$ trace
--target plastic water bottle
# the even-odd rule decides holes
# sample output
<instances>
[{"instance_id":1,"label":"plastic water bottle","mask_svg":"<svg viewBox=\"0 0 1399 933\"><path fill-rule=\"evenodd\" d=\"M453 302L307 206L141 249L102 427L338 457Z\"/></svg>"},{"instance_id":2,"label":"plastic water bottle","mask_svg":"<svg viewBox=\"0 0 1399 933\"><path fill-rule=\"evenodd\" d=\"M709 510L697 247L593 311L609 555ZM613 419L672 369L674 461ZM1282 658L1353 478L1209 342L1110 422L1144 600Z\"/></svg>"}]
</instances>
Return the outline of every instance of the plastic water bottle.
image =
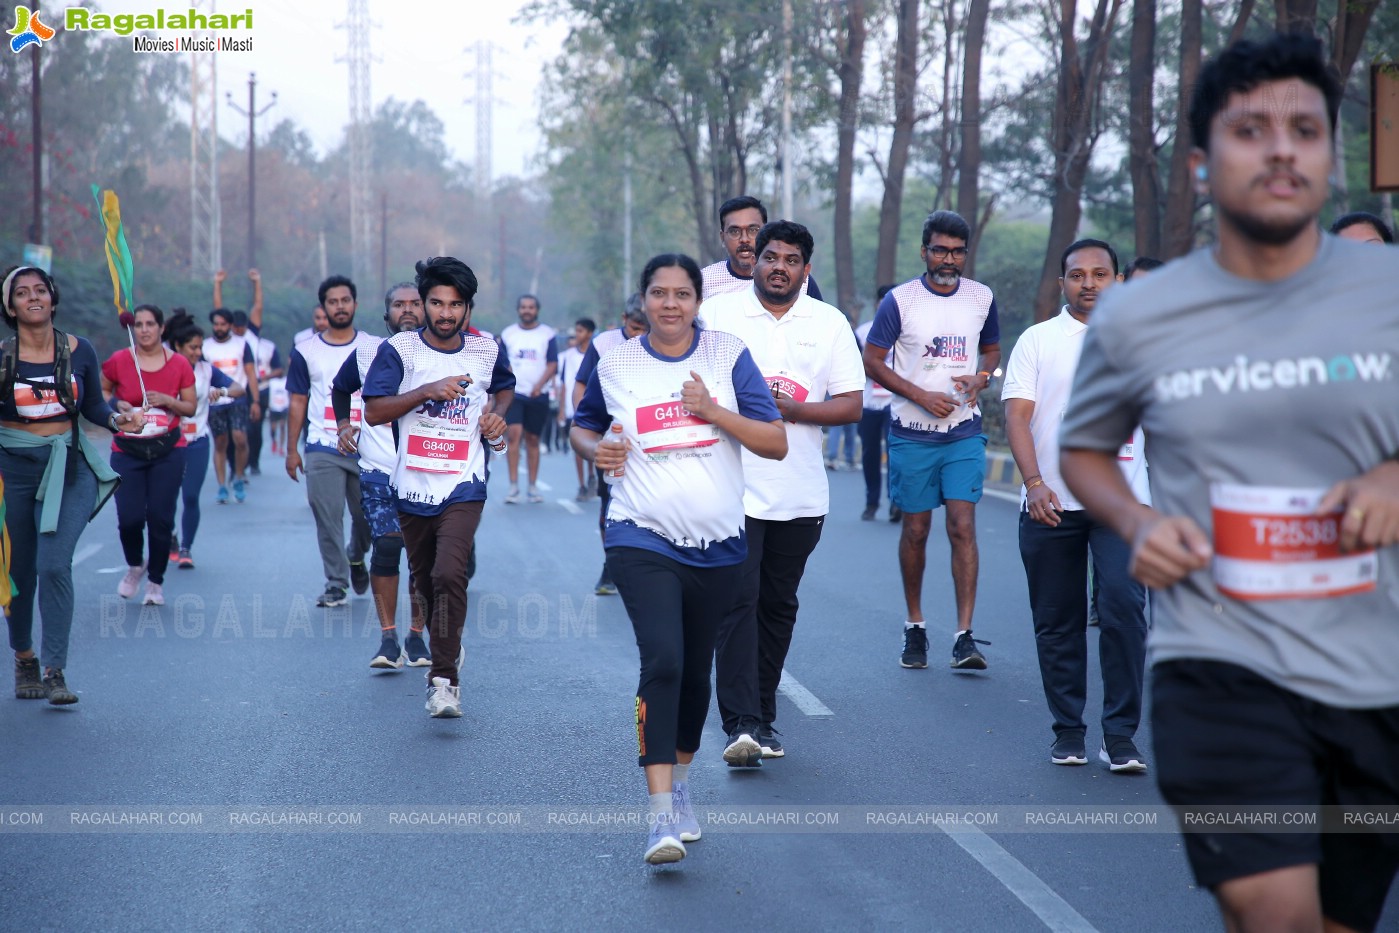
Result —
<instances>
[{"instance_id":1,"label":"plastic water bottle","mask_svg":"<svg viewBox=\"0 0 1399 933\"><path fill-rule=\"evenodd\" d=\"M614 421L611 426L608 434L600 443L616 446L620 448L624 446L623 428L620 422ZM619 466L604 472L604 478L607 484L614 485L622 481L625 474L625 466Z\"/></svg>"},{"instance_id":2,"label":"plastic water bottle","mask_svg":"<svg viewBox=\"0 0 1399 933\"><path fill-rule=\"evenodd\" d=\"M962 406L966 404L971 396L963 385L958 383L954 383L954 390L951 396L958 407Z\"/></svg>"}]
</instances>

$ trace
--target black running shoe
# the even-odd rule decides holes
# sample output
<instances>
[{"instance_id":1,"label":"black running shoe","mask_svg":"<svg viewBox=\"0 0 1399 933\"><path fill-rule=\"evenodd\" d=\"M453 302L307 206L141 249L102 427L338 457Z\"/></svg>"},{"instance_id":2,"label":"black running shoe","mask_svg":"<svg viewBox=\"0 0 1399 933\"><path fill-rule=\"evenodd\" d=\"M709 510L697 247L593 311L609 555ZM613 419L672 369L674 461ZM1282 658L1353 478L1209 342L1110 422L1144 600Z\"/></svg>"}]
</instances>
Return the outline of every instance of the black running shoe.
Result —
<instances>
[{"instance_id":1,"label":"black running shoe","mask_svg":"<svg viewBox=\"0 0 1399 933\"><path fill-rule=\"evenodd\" d=\"M404 656L395 635L389 634L383 637L381 645L370 663L370 668L394 670L401 669L404 663Z\"/></svg>"},{"instance_id":2,"label":"black running shoe","mask_svg":"<svg viewBox=\"0 0 1399 933\"><path fill-rule=\"evenodd\" d=\"M905 627L905 641L900 663L902 667L910 669L925 669L928 665L928 644L926 628L919 626Z\"/></svg>"},{"instance_id":3,"label":"black running shoe","mask_svg":"<svg viewBox=\"0 0 1399 933\"><path fill-rule=\"evenodd\" d=\"M1139 773L1147 771L1146 758L1139 752L1131 738L1124 736L1113 736L1109 735L1104 737L1104 742L1099 753L1099 759L1108 764L1113 773Z\"/></svg>"},{"instance_id":4,"label":"black running shoe","mask_svg":"<svg viewBox=\"0 0 1399 933\"><path fill-rule=\"evenodd\" d=\"M41 677L40 664L37 657L23 659L15 658L15 695L17 699L45 699L45 691Z\"/></svg>"},{"instance_id":5,"label":"black running shoe","mask_svg":"<svg viewBox=\"0 0 1399 933\"><path fill-rule=\"evenodd\" d=\"M331 608L346 605L348 601L346 591L342 588L328 583L324 592L316 601L316 606L322 608Z\"/></svg>"},{"instance_id":6,"label":"black running shoe","mask_svg":"<svg viewBox=\"0 0 1399 933\"><path fill-rule=\"evenodd\" d=\"M432 662L430 653L421 633L416 633L411 630L404 644L407 656L407 665L414 667L430 667Z\"/></svg>"},{"instance_id":7,"label":"black running shoe","mask_svg":"<svg viewBox=\"0 0 1399 933\"><path fill-rule=\"evenodd\" d=\"M616 586L611 580L605 563L602 571L595 587L595 594L600 596L607 595L617 595L618 593Z\"/></svg>"},{"instance_id":8,"label":"black running shoe","mask_svg":"<svg viewBox=\"0 0 1399 933\"><path fill-rule=\"evenodd\" d=\"M763 758L780 758L785 756L785 751L781 742L778 737L780 733L769 723L759 727L756 738L760 746Z\"/></svg>"},{"instance_id":9,"label":"black running shoe","mask_svg":"<svg viewBox=\"0 0 1399 933\"><path fill-rule=\"evenodd\" d=\"M42 679L43 688L51 705L69 705L77 703L79 699L77 695L67 687L62 670L50 670Z\"/></svg>"},{"instance_id":10,"label":"black running shoe","mask_svg":"<svg viewBox=\"0 0 1399 933\"><path fill-rule=\"evenodd\" d=\"M987 668L987 662L984 656L977 648L977 644L989 645L989 642L975 639L970 629L959 634L954 645L950 666L955 669L964 670L983 670Z\"/></svg>"},{"instance_id":11,"label":"black running shoe","mask_svg":"<svg viewBox=\"0 0 1399 933\"><path fill-rule=\"evenodd\" d=\"M1086 765L1087 761L1084 734L1083 730L1067 730L1058 734L1051 751L1051 763L1058 765Z\"/></svg>"},{"instance_id":12,"label":"black running shoe","mask_svg":"<svg viewBox=\"0 0 1399 933\"><path fill-rule=\"evenodd\" d=\"M349 562L350 579L353 590L358 595L362 595L367 592L370 582L369 574L365 564L362 560L357 562Z\"/></svg>"},{"instance_id":13,"label":"black running shoe","mask_svg":"<svg viewBox=\"0 0 1399 933\"><path fill-rule=\"evenodd\" d=\"M761 760L763 756L762 748L749 732L736 732L729 736L729 742L722 755L729 767L761 767Z\"/></svg>"}]
</instances>

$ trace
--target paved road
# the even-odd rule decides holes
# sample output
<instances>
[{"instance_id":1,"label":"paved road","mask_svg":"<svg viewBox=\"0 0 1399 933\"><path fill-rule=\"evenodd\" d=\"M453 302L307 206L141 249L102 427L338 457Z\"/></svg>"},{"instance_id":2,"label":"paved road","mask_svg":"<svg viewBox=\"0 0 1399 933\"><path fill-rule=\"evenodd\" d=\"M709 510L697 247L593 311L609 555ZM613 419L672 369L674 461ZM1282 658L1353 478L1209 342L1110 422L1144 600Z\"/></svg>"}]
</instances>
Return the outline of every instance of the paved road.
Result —
<instances>
[{"instance_id":1,"label":"paved road","mask_svg":"<svg viewBox=\"0 0 1399 933\"><path fill-rule=\"evenodd\" d=\"M779 703L788 757L752 772L730 772L718 758L723 738L712 724L691 779L706 835L681 865L656 870L641 863L644 830L628 824L645 804L629 720L637 657L620 601L590 595L600 562L593 509L573 507L571 466L546 455L544 478L553 489L545 506L503 506L504 476L492 480L472 593L461 721L426 717L420 673L370 674L367 663L378 643L367 599L333 612L313 608L323 582L303 490L273 471L253 483L246 506L208 504L194 571L171 572L164 610L139 610L112 597L122 562L109 507L79 544L78 610L69 675L83 702L71 709L0 699L0 929L506 929L510 930L685 929L1038 931L1186 931L1219 929L1211 898L1193 888L1178 838L1150 778L1111 776L1102 765L1063 769L1048 764L1049 723L1040 691L1010 502L989 498L979 512L983 568L977 634L992 641L985 675L899 669L901 625L893 525L860 522L861 478L832 475L834 510L802 586L803 612L787 673L807 691ZM928 587L935 645L952 643L946 543L935 538ZM1108 819L1118 825L1043 825L1050 819ZM1125 826L1135 813L1156 825Z\"/></svg>"}]
</instances>

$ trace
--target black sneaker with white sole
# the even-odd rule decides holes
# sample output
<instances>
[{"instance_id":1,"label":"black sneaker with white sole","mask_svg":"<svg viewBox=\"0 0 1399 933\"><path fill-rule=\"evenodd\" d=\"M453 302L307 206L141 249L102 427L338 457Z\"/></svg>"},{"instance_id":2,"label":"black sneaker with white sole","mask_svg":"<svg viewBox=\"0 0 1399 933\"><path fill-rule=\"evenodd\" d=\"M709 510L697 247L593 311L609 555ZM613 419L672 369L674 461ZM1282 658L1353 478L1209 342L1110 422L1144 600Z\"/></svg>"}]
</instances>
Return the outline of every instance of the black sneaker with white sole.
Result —
<instances>
[{"instance_id":1,"label":"black sneaker with white sole","mask_svg":"<svg viewBox=\"0 0 1399 933\"><path fill-rule=\"evenodd\" d=\"M316 606L322 608L332 608L346 605L348 601L345 589L328 583L323 594L316 600Z\"/></svg>"},{"instance_id":2,"label":"black sneaker with white sole","mask_svg":"<svg viewBox=\"0 0 1399 933\"><path fill-rule=\"evenodd\" d=\"M785 756L785 751L779 737L780 733L770 724L765 724L759 727L756 737L761 749L763 758L780 758Z\"/></svg>"},{"instance_id":3,"label":"black sneaker with white sole","mask_svg":"<svg viewBox=\"0 0 1399 933\"><path fill-rule=\"evenodd\" d=\"M1113 773L1142 773L1147 771L1146 759L1138 750L1129 736L1104 736L1104 741L1099 753L1099 759L1108 765Z\"/></svg>"},{"instance_id":4,"label":"black sneaker with white sole","mask_svg":"<svg viewBox=\"0 0 1399 933\"><path fill-rule=\"evenodd\" d=\"M988 645L991 643L973 637L970 629L959 634L954 644L950 665L953 669L964 670L985 670L988 666L985 656L977 649L976 644Z\"/></svg>"},{"instance_id":5,"label":"black sneaker with white sole","mask_svg":"<svg viewBox=\"0 0 1399 933\"><path fill-rule=\"evenodd\" d=\"M902 667L910 669L925 669L928 665L928 642L926 628L921 626L911 626L905 628L905 640L900 662Z\"/></svg>"},{"instance_id":6,"label":"black sneaker with white sole","mask_svg":"<svg viewBox=\"0 0 1399 933\"><path fill-rule=\"evenodd\" d=\"M404 664L404 656L401 648L395 636L389 635L383 637L381 645L370 663L370 667L374 669L393 670L400 670Z\"/></svg>"},{"instance_id":7,"label":"black sneaker with white sole","mask_svg":"<svg viewBox=\"0 0 1399 933\"><path fill-rule=\"evenodd\" d=\"M749 732L736 732L729 736L729 742L723 753L723 758L730 767L761 767L761 760L763 756L762 748Z\"/></svg>"},{"instance_id":8,"label":"black sneaker with white sole","mask_svg":"<svg viewBox=\"0 0 1399 933\"><path fill-rule=\"evenodd\" d=\"M365 562L361 561L350 561L349 566L349 572L352 588L357 595L362 595L367 592L370 584L370 577Z\"/></svg>"},{"instance_id":9,"label":"black sneaker with white sole","mask_svg":"<svg viewBox=\"0 0 1399 933\"><path fill-rule=\"evenodd\" d=\"M1051 751L1051 763L1058 765L1087 765L1084 730L1066 730L1058 734Z\"/></svg>"}]
</instances>

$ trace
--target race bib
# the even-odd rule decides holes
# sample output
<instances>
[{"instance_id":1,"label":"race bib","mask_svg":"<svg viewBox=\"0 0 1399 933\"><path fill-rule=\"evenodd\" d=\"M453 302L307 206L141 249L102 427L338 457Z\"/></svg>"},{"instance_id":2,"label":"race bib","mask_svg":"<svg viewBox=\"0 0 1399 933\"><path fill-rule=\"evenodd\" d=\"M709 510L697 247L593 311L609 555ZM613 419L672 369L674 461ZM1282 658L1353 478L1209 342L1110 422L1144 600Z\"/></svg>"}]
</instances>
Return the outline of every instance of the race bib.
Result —
<instances>
[{"instance_id":1,"label":"race bib","mask_svg":"<svg viewBox=\"0 0 1399 933\"><path fill-rule=\"evenodd\" d=\"M468 466L470 425L455 424L426 419L415 422L410 428L406 440L404 465L409 469L422 472L440 474L460 474L465 472Z\"/></svg>"},{"instance_id":2,"label":"race bib","mask_svg":"<svg viewBox=\"0 0 1399 933\"><path fill-rule=\"evenodd\" d=\"M678 399L668 399L664 401L640 405L636 410L637 433L642 451L647 454L668 450L709 446L720 441L719 429L710 423L691 414Z\"/></svg>"},{"instance_id":3,"label":"race bib","mask_svg":"<svg viewBox=\"0 0 1399 933\"><path fill-rule=\"evenodd\" d=\"M1327 598L1370 591L1376 588L1378 563L1375 551L1341 553L1339 545L1341 512L1314 514L1325 489L1254 487L1232 484L1212 484L1211 491L1215 554L1213 572L1217 588L1224 594L1240 600Z\"/></svg>"},{"instance_id":4,"label":"race bib","mask_svg":"<svg viewBox=\"0 0 1399 933\"><path fill-rule=\"evenodd\" d=\"M871 381L871 394L872 398L881 399L892 398L893 393L889 390L878 383Z\"/></svg>"},{"instance_id":5,"label":"race bib","mask_svg":"<svg viewBox=\"0 0 1399 933\"><path fill-rule=\"evenodd\" d=\"M237 359L231 358L226 358L212 361L214 366L230 378L234 378L241 368L241 364Z\"/></svg>"},{"instance_id":6,"label":"race bib","mask_svg":"<svg viewBox=\"0 0 1399 933\"><path fill-rule=\"evenodd\" d=\"M16 381L14 388L14 401L19 418L32 420L53 417L66 414L54 388L39 388ZM76 377L71 377L72 397L77 398L79 392ZM53 377L35 378L36 382L48 382L52 385Z\"/></svg>"},{"instance_id":7,"label":"race bib","mask_svg":"<svg viewBox=\"0 0 1399 933\"><path fill-rule=\"evenodd\" d=\"M356 390L351 396L351 407L349 421L351 427L358 430L362 427L362 412L363 402L361 392ZM333 406L328 402L324 411L324 428L327 433L338 434L338 424Z\"/></svg>"},{"instance_id":8,"label":"race bib","mask_svg":"<svg viewBox=\"0 0 1399 933\"><path fill-rule=\"evenodd\" d=\"M1135 446L1131 441L1122 446L1119 450L1117 457L1118 461L1124 461L1129 462L1135 460Z\"/></svg>"},{"instance_id":9,"label":"race bib","mask_svg":"<svg viewBox=\"0 0 1399 933\"><path fill-rule=\"evenodd\" d=\"M182 419L181 424L181 430L187 442L195 440L195 436L198 429L196 422L192 419Z\"/></svg>"},{"instance_id":10,"label":"race bib","mask_svg":"<svg viewBox=\"0 0 1399 933\"><path fill-rule=\"evenodd\" d=\"M801 404L806 401L810 393L810 382L786 370L780 370L773 373L764 374L764 379L775 396L778 392Z\"/></svg>"},{"instance_id":11,"label":"race bib","mask_svg":"<svg viewBox=\"0 0 1399 933\"><path fill-rule=\"evenodd\" d=\"M181 419L161 408L153 407L145 410L145 421L143 429L138 432L118 432L124 436L133 437L153 437L162 435L177 429L177 424Z\"/></svg>"}]
</instances>

